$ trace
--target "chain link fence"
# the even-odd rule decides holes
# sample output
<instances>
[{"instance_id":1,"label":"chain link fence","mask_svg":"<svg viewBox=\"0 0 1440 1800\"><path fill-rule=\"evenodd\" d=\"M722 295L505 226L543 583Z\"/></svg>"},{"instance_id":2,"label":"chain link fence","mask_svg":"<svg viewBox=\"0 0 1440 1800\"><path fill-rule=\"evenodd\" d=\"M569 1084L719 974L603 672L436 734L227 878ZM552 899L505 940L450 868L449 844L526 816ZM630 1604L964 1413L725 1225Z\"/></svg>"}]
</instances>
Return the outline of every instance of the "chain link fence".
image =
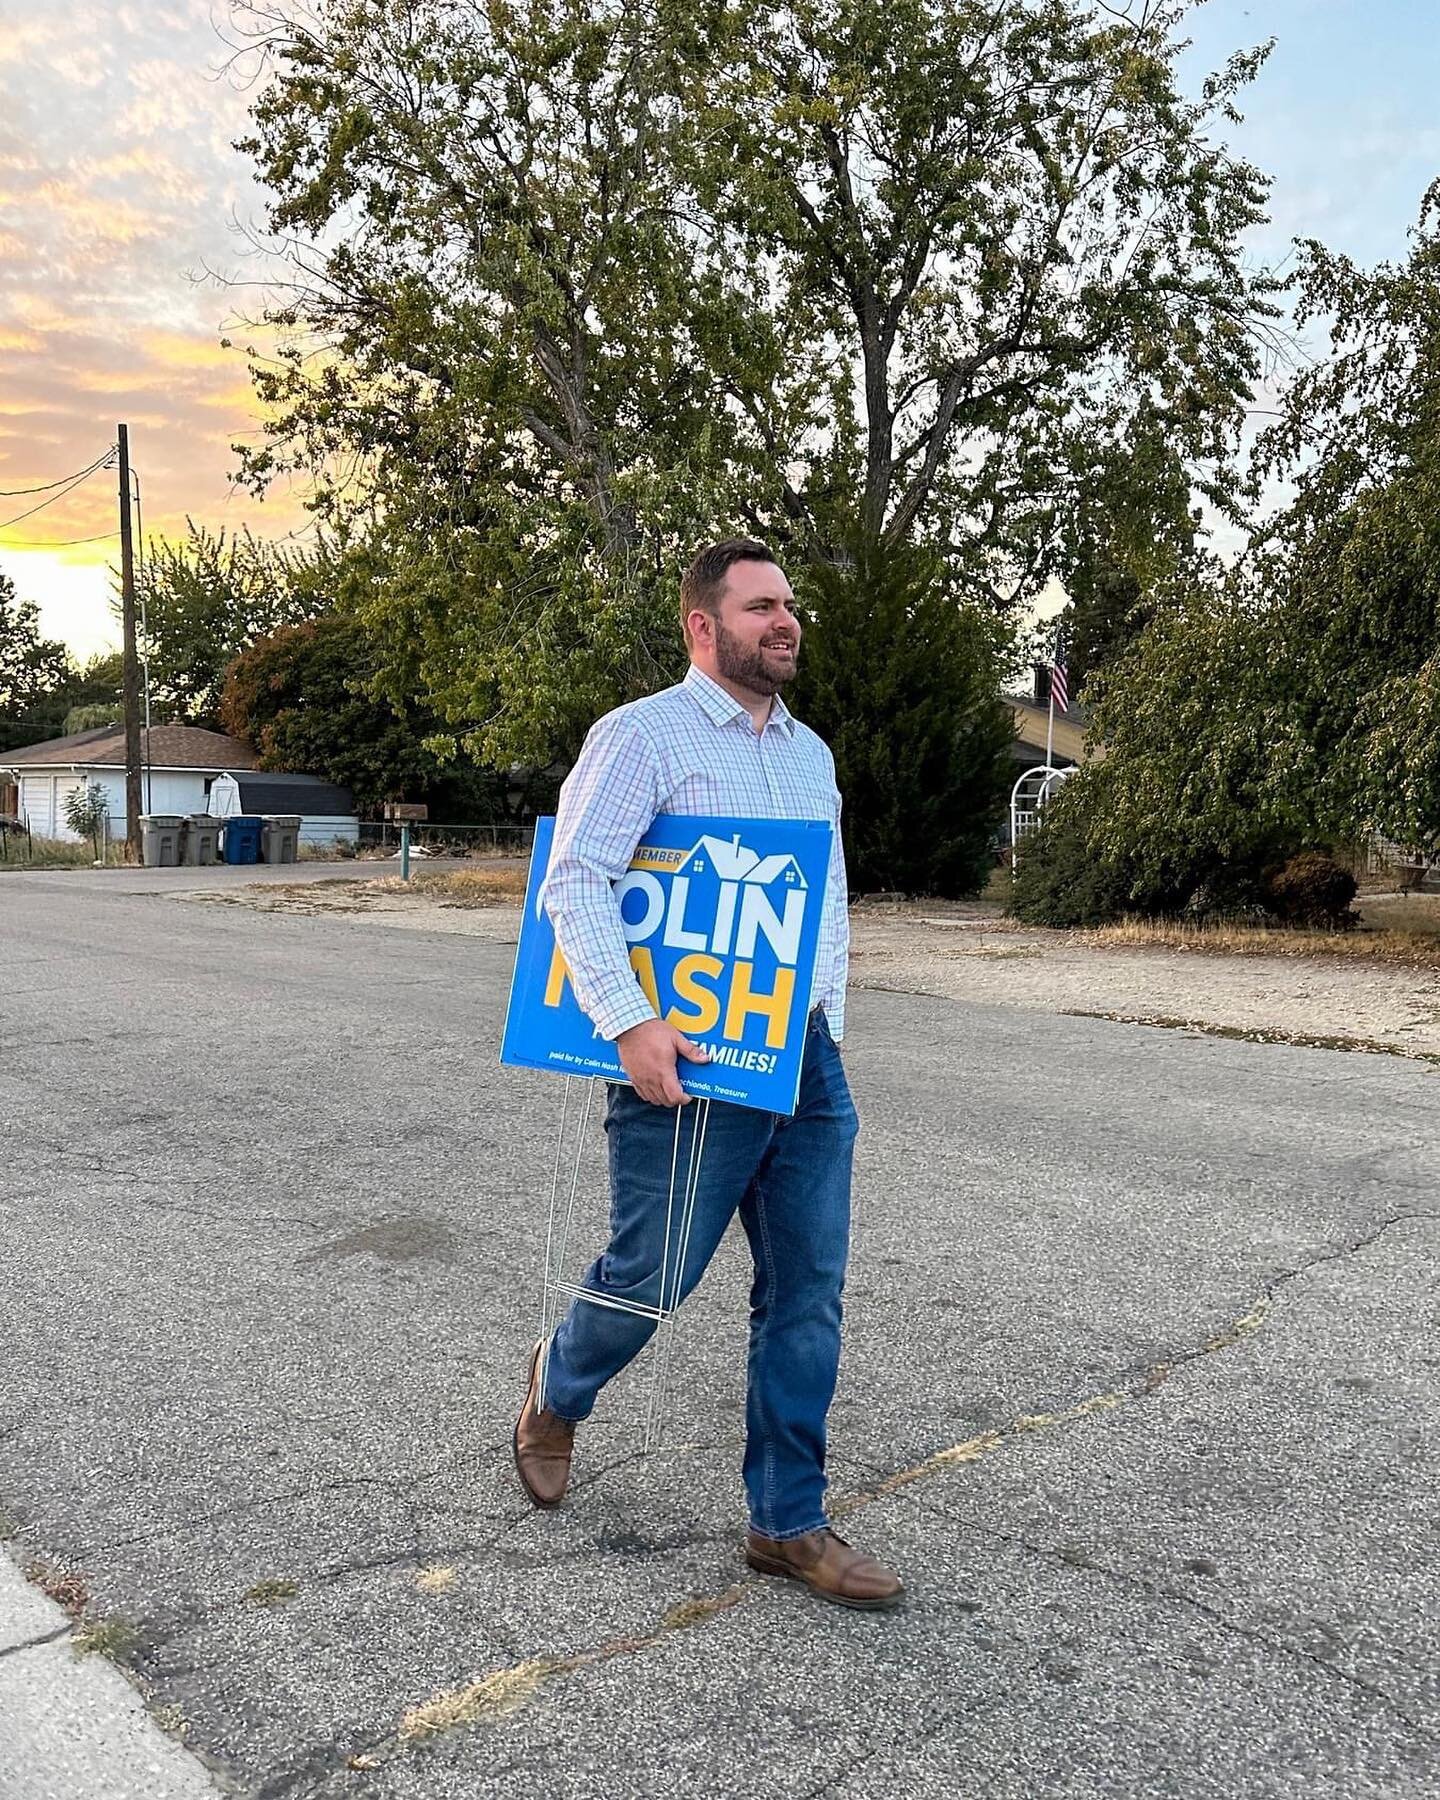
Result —
<instances>
[{"instance_id":1,"label":"chain link fence","mask_svg":"<svg viewBox=\"0 0 1440 1800\"><path fill-rule=\"evenodd\" d=\"M528 857L533 843L534 824L409 823L404 829L408 832L410 857L422 860L494 860L498 858L522 859ZM352 848L355 856L363 860L399 859L401 852L401 824L394 822L360 822L358 842Z\"/></svg>"}]
</instances>

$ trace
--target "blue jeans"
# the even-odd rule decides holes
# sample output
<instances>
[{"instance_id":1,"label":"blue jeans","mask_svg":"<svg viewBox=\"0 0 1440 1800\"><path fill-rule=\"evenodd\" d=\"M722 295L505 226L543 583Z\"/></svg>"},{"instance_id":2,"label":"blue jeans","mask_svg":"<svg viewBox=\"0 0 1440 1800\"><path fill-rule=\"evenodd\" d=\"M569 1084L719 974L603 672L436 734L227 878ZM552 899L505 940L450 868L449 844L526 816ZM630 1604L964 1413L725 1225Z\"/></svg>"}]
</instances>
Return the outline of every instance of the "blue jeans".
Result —
<instances>
[{"instance_id":1,"label":"blue jeans","mask_svg":"<svg viewBox=\"0 0 1440 1800\"><path fill-rule=\"evenodd\" d=\"M738 1207L753 1256L744 1475L752 1529L770 1538L793 1537L824 1526L826 1419L835 1388L840 1346L841 1300L848 1250L852 1154L858 1123L838 1050L818 1008L809 1021L798 1104L792 1117L712 1101L704 1142L691 1233L679 1287L681 1299L697 1285ZM612 1197L609 1246L584 1275L582 1285L602 1296L654 1306L658 1304L675 1133L675 1111L643 1102L628 1085L611 1085L606 1117ZM579 1300L573 1303L552 1339L546 1388L547 1404L562 1418L578 1421L588 1417L600 1388L632 1360L654 1333L652 1319ZM682 1109L666 1300L674 1280L681 1201L698 1104Z\"/></svg>"}]
</instances>

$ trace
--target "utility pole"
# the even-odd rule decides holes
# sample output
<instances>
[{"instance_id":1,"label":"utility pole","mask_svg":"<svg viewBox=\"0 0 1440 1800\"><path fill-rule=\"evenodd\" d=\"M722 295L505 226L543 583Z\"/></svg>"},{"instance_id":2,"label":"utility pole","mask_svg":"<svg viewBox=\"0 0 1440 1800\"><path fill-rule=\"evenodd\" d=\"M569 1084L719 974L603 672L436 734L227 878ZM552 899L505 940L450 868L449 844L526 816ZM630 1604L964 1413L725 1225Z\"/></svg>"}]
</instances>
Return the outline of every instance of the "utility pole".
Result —
<instances>
[{"instance_id":1,"label":"utility pole","mask_svg":"<svg viewBox=\"0 0 1440 1800\"><path fill-rule=\"evenodd\" d=\"M141 861L141 744L139 663L137 654L133 548L131 524L131 480L127 424L117 425L119 480L123 651L123 697L125 732L127 848L132 861Z\"/></svg>"}]
</instances>

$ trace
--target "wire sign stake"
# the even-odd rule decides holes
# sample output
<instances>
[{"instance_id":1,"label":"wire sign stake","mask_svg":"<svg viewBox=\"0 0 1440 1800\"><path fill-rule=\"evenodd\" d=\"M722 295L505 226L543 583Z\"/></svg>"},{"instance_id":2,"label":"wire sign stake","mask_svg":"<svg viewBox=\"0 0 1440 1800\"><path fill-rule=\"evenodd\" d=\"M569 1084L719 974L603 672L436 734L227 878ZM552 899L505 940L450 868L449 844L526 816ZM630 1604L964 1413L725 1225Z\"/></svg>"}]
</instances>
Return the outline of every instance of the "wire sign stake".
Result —
<instances>
[{"instance_id":1,"label":"wire sign stake","mask_svg":"<svg viewBox=\"0 0 1440 1800\"><path fill-rule=\"evenodd\" d=\"M651 1360L650 1388L646 1404L643 1448L647 1453L660 1442L677 1315L684 1293L684 1280L711 1104L707 1098L676 1107L657 1301L655 1306L605 1295L567 1278L568 1256L580 1186L582 1161L596 1090L604 1084L598 1079L585 1082L585 1100L571 1109L572 1081L563 1082L548 1210L540 1327L542 1343L538 1403L545 1407L550 1343L568 1301L620 1310L653 1321L656 1328ZM687 1113L693 1118L682 1169L683 1122Z\"/></svg>"}]
</instances>

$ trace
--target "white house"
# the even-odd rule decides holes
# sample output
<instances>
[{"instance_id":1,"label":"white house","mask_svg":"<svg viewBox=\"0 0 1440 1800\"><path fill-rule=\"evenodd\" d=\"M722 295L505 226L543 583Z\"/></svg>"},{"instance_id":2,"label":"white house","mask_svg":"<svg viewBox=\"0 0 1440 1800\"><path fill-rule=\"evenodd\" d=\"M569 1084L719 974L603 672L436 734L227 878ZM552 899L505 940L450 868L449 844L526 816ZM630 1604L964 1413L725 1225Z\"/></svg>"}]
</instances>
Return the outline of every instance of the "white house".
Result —
<instances>
[{"instance_id":1,"label":"white house","mask_svg":"<svg viewBox=\"0 0 1440 1800\"><path fill-rule=\"evenodd\" d=\"M235 738L194 727L169 725L141 732L141 812L184 815L207 812L211 786L224 773L236 778L245 812L300 815L302 842L356 841L359 822L348 789L308 776L258 772L255 753ZM11 785L14 810L35 836L74 840L65 816L65 797L88 781L100 786L106 797L111 837L125 836L125 748L123 727L111 725L0 753L0 786Z\"/></svg>"}]
</instances>

